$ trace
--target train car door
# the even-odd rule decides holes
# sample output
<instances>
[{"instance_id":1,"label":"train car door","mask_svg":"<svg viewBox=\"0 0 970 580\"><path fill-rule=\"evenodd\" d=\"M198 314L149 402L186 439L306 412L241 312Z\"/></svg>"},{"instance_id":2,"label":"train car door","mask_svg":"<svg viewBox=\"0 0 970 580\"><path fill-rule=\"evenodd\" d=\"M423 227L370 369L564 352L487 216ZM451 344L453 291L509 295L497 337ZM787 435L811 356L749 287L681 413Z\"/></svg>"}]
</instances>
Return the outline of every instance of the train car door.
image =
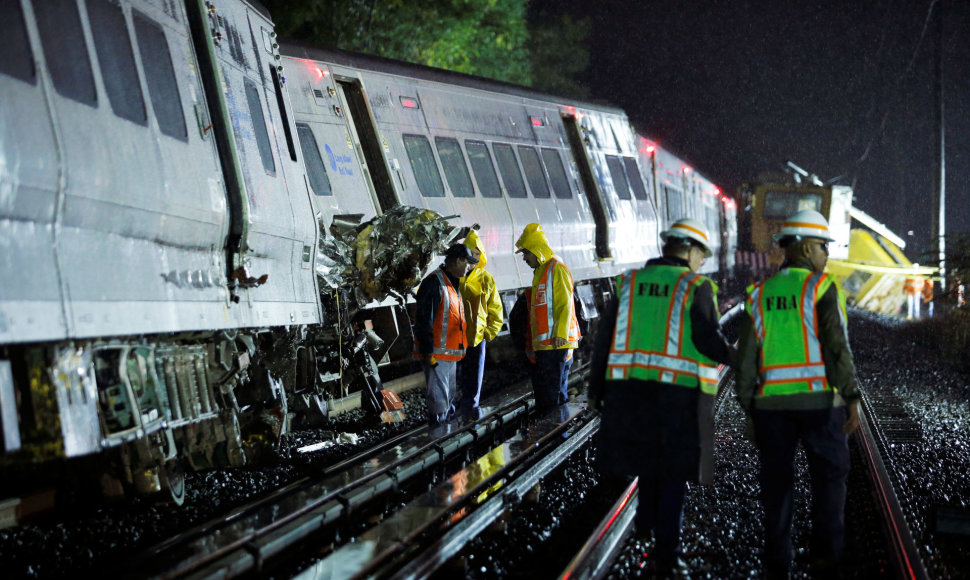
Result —
<instances>
[{"instance_id":1,"label":"train car door","mask_svg":"<svg viewBox=\"0 0 970 580\"><path fill-rule=\"evenodd\" d=\"M608 224L600 190L593 172L587 151L583 144L583 140L577 120L574 115L563 115L563 120L572 150L582 179L584 191L588 199L595 223L595 242L597 259L610 259Z\"/></svg>"},{"instance_id":2,"label":"train car door","mask_svg":"<svg viewBox=\"0 0 970 580\"><path fill-rule=\"evenodd\" d=\"M382 145L375 128L375 123L361 84L359 80L335 75L334 80L341 106L348 114L347 125L365 177L376 195L381 213L395 206L398 202L382 151Z\"/></svg>"}]
</instances>

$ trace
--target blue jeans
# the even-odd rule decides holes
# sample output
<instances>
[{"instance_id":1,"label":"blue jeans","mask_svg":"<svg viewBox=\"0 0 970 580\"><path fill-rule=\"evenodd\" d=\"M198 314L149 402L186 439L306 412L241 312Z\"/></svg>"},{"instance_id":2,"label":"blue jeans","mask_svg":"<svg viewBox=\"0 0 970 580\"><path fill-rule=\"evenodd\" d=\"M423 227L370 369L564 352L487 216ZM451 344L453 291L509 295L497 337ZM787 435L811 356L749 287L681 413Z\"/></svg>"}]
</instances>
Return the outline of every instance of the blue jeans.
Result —
<instances>
[{"instance_id":1,"label":"blue jeans","mask_svg":"<svg viewBox=\"0 0 970 580\"><path fill-rule=\"evenodd\" d=\"M459 416L463 418L477 419L482 415L479 407L482 385L486 351L486 341L482 340L478 345L468 347L462 360L458 362L458 382L460 395Z\"/></svg>"},{"instance_id":2,"label":"blue jeans","mask_svg":"<svg viewBox=\"0 0 970 580\"><path fill-rule=\"evenodd\" d=\"M783 572L789 569L793 557L792 540L794 458L797 445L801 440L808 461L812 493L812 530L811 549L813 557L833 565L840 561L844 543L844 507L846 495L846 481L849 470L849 452L847 438L842 429L848 413L844 406L829 409L813 410L755 410L753 414L756 441L760 454L760 477L765 515L765 537L766 567L773 572Z\"/></svg>"},{"instance_id":3,"label":"blue jeans","mask_svg":"<svg viewBox=\"0 0 970 580\"><path fill-rule=\"evenodd\" d=\"M567 389L569 372L572 364L571 349L556 349L554 350L539 350L535 352L536 362L533 366L532 379L537 409L541 411L549 409L565 403L568 399Z\"/></svg>"},{"instance_id":4,"label":"blue jeans","mask_svg":"<svg viewBox=\"0 0 970 580\"><path fill-rule=\"evenodd\" d=\"M429 424L434 425L450 421L455 416L456 388L456 379L457 361L437 361L433 367L428 361L422 360L422 364L427 384L427 394L426 399Z\"/></svg>"}]
</instances>

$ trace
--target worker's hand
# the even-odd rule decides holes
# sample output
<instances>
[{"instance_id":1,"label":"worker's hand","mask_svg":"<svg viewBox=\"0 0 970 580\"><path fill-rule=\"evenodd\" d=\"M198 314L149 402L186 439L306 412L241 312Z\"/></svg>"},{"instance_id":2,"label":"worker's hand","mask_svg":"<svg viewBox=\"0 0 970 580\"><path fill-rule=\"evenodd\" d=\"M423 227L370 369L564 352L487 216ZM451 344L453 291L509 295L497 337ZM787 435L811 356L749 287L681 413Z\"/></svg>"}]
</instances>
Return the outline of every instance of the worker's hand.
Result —
<instances>
[{"instance_id":1,"label":"worker's hand","mask_svg":"<svg viewBox=\"0 0 970 580\"><path fill-rule=\"evenodd\" d=\"M859 409L859 402L857 401L848 405L848 416L843 428L845 434L849 435L853 434L858 428L860 424Z\"/></svg>"},{"instance_id":2,"label":"worker's hand","mask_svg":"<svg viewBox=\"0 0 970 580\"><path fill-rule=\"evenodd\" d=\"M557 349L560 348L564 347L567 343L568 342L565 338L559 337L555 337L552 341L552 346Z\"/></svg>"}]
</instances>

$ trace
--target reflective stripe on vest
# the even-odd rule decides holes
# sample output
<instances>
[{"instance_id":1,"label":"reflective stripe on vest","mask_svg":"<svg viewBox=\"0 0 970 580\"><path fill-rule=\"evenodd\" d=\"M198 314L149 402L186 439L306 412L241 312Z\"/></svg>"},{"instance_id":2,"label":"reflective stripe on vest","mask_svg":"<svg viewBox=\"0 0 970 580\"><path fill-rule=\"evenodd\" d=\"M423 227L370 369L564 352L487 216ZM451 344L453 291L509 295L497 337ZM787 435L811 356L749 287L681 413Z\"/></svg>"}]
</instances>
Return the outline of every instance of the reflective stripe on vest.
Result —
<instances>
[{"instance_id":1,"label":"reflective stripe on vest","mask_svg":"<svg viewBox=\"0 0 970 580\"><path fill-rule=\"evenodd\" d=\"M761 382L760 396L782 395L809 392L823 391L829 388L818 335L818 324L815 306L819 297L819 290L829 278L826 274L813 273L803 281L799 299L801 328L800 333L801 353L797 347L800 343L791 336L773 336L772 340L784 341L785 346L791 345L791 356L784 362L765 363L764 345L767 337L764 288L771 280L757 286L749 295L748 306L758 341L762 350L759 359L759 371ZM780 298L785 299L790 295L786 294Z\"/></svg>"},{"instance_id":2,"label":"reflective stripe on vest","mask_svg":"<svg viewBox=\"0 0 970 580\"><path fill-rule=\"evenodd\" d=\"M608 359L607 380L619 380L630 378L638 378L695 387L699 382L705 394L716 392L717 371L715 366L683 355L683 341L690 291L698 283L706 279L703 275L692 273L688 270L679 276L668 308L663 352L631 348L631 322L634 318L633 296L639 271L630 271L623 276L619 285L619 303L612 347Z\"/></svg>"},{"instance_id":3,"label":"reflective stripe on vest","mask_svg":"<svg viewBox=\"0 0 970 580\"><path fill-rule=\"evenodd\" d=\"M536 324L534 340L541 345L551 345L554 337L555 319L554 305L555 301L553 285L554 277L553 270L558 263L569 273L568 268L557 257L551 257L543 266L543 271L533 297L535 302L530 301L531 306L530 321L535 320ZM574 342L580 339L577 319L574 310L569 322L569 330L566 338L567 342ZM568 295L570 306L572 305L572 297Z\"/></svg>"},{"instance_id":4,"label":"reflective stripe on vest","mask_svg":"<svg viewBox=\"0 0 970 580\"><path fill-rule=\"evenodd\" d=\"M465 326L463 302L459 294L440 268L433 273L437 276L441 298L433 323L433 343L432 354L438 359L448 361L457 361L464 357ZM414 355L421 356L416 337Z\"/></svg>"}]
</instances>

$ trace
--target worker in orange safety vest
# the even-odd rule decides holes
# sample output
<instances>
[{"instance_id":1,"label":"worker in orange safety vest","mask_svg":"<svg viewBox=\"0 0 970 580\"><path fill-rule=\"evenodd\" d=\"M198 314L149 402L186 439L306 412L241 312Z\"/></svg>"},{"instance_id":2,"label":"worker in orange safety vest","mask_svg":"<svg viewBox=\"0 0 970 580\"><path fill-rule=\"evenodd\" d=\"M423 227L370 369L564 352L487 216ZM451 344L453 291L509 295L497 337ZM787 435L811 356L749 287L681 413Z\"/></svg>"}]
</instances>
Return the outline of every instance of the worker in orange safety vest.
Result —
<instances>
[{"instance_id":1,"label":"worker in orange safety vest","mask_svg":"<svg viewBox=\"0 0 970 580\"><path fill-rule=\"evenodd\" d=\"M918 319L920 316L920 307L922 294L924 283L924 279L919 275L907 277L904 284L904 292L906 296L907 304L907 319Z\"/></svg>"},{"instance_id":2,"label":"worker in orange safety vest","mask_svg":"<svg viewBox=\"0 0 970 580\"><path fill-rule=\"evenodd\" d=\"M522 253L523 259L534 271L529 304L529 329L536 362L533 368L533 385L537 409L548 410L568 401L568 378L574 351L581 337L573 295L573 279L567 266L554 254L540 225L533 223L525 227L523 233L516 242L516 253Z\"/></svg>"},{"instance_id":3,"label":"worker in orange safety vest","mask_svg":"<svg viewBox=\"0 0 970 580\"><path fill-rule=\"evenodd\" d=\"M928 317L933 317L934 313L934 305L933 301L934 297L934 284L932 278L927 278L924 282L922 288L922 303L926 305L926 312Z\"/></svg>"},{"instance_id":4,"label":"worker in orange safety vest","mask_svg":"<svg viewBox=\"0 0 970 580\"><path fill-rule=\"evenodd\" d=\"M465 310L460 292L460 280L478 260L465 244L455 244L446 250L444 263L428 275L419 286L416 298L416 312L413 332L414 338L414 353L421 361L427 383L428 421L432 426L451 420L455 416L457 393L457 363L465 356L466 332Z\"/></svg>"}]
</instances>

